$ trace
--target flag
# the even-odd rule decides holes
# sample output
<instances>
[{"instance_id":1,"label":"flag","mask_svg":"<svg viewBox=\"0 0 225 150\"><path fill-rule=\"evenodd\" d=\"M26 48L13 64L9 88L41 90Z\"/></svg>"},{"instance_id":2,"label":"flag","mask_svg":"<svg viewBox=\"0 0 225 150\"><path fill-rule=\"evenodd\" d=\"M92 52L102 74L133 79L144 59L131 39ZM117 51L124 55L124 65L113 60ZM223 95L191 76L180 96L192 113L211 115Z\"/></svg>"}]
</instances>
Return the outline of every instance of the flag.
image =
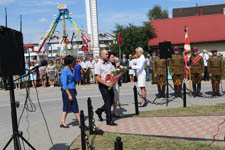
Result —
<instances>
[{"instance_id":1,"label":"flag","mask_svg":"<svg viewBox=\"0 0 225 150\"><path fill-rule=\"evenodd\" d=\"M191 51L191 48L188 35L188 29L185 25L185 41L184 48L184 52Z\"/></svg>"},{"instance_id":2,"label":"flag","mask_svg":"<svg viewBox=\"0 0 225 150\"><path fill-rule=\"evenodd\" d=\"M118 39L119 45L122 46L122 34L123 33L119 32Z\"/></svg>"}]
</instances>

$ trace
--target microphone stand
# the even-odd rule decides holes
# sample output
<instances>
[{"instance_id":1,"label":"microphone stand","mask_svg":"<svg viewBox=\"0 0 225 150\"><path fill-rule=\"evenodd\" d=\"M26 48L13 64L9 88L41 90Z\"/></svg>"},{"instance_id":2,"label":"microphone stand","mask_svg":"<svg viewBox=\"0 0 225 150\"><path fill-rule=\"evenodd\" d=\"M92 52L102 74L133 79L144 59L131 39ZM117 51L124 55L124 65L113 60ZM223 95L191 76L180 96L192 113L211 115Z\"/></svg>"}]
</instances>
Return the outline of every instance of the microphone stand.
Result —
<instances>
[{"instance_id":1,"label":"microphone stand","mask_svg":"<svg viewBox=\"0 0 225 150\"><path fill-rule=\"evenodd\" d=\"M13 76L11 75L7 76L8 84L6 86L6 91L8 88L7 86L9 85L10 96L11 112L12 124L13 134L12 136L7 143L3 149L4 150L8 147L12 140L14 140L14 150L23 150L21 149L20 138L33 150L37 150L22 136L22 131L21 133L18 129L17 114L17 112L16 107L18 106L15 100L14 87L14 81L18 80L28 75L29 75L34 72L37 71L38 68L31 70L26 74L23 75L19 78L15 80L13 80Z\"/></svg>"}]
</instances>

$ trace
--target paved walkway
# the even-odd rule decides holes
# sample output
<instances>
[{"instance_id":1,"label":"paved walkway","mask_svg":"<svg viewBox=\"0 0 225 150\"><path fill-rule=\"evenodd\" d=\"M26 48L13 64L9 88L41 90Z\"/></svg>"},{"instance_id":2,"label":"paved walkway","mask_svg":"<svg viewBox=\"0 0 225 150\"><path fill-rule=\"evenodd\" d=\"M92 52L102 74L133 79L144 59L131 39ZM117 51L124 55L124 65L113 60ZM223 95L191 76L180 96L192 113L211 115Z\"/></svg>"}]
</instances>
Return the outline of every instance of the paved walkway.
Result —
<instances>
[{"instance_id":1,"label":"paved walkway","mask_svg":"<svg viewBox=\"0 0 225 150\"><path fill-rule=\"evenodd\" d=\"M196 117L136 117L128 118L117 120L118 126L114 126L114 127L105 125L105 122L97 124L97 126L105 131L110 132L118 133L135 134L148 135L155 136L159 136L185 138L189 138L210 140L215 138L217 140L224 140L225 132L225 123L223 123L225 116L200 116ZM217 135L217 132L219 126L219 131Z\"/></svg>"}]
</instances>

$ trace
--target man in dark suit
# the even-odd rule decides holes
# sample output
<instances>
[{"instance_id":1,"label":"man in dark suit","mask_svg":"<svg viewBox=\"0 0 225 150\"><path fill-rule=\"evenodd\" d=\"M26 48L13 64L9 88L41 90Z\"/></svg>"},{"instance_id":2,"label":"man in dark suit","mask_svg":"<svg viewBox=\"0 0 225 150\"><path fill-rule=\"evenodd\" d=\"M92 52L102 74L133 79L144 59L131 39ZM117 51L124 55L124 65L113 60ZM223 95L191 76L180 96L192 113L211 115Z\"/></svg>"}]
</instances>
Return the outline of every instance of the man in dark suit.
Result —
<instances>
[{"instance_id":1,"label":"man in dark suit","mask_svg":"<svg viewBox=\"0 0 225 150\"><path fill-rule=\"evenodd\" d=\"M124 54L123 53L122 58L120 61L120 65L124 67L128 67L128 61L126 57L126 54ZM122 77L122 81L123 83L127 83L128 81L128 73L125 73Z\"/></svg>"}]
</instances>

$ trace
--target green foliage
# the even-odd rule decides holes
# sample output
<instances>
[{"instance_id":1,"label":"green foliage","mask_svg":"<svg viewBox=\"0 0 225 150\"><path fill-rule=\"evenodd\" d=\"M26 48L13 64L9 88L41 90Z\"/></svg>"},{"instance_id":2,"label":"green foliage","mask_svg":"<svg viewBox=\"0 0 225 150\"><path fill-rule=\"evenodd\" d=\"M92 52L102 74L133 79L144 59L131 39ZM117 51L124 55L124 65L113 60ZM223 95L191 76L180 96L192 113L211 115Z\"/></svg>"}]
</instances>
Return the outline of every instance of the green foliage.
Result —
<instances>
[{"instance_id":1,"label":"green foliage","mask_svg":"<svg viewBox=\"0 0 225 150\"><path fill-rule=\"evenodd\" d=\"M147 14L149 20L162 19L169 18L169 15L168 10L162 10L162 8L158 5L156 5L150 10L149 11Z\"/></svg>"},{"instance_id":2,"label":"green foliage","mask_svg":"<svg viewBox=\"0 0 225 150\"><path fill-rule=\"evenodd\" d=\"M114 40L118 41L118 35L120 31L122 34L122 41L123 43L121 47L121 54L125 53L126 54L135 54L135 50L137 47L141 47L146 51L148 48L148 43L149 39L153 38L155 35L151 26L150 23L144 23L144 25L142 26L136 26L132 24L126 25L128 26L116 25L116 29L114 32L115 37L116 35L116 39ZM118 43L113 43L110 48L118 57L119 47Z\"/></svg>"},{"instance_id":3,"label":"green foliage","mask_svg":"<svg viewBox=\"0 0 225 150\"><path fill-rule=\"evenodd\" d=\"M169 10L162 10L162 9L159 5L155 5L147 14L147 16L149 20L148 22L143 22L143 25L141 26L136 26L132 24L129 24L126 26L121 25L117 24L116 27L115 31L113 31L114 34L116 39L114 40L118 41L118 35L120 31L122 34L122 39L123 43L121 47L121 54L125 53L126 55L131 54L135 54L135 50L137 47L141 47L143 48L145 53L147 53L148 47L148 41L154 37L156 37L154 30L150 23L150 20L155 19L169 18L168 11ZM117 43L115 43L110 46L110 48L118 57L119 51L119 44Z\"/></svg>"}]
</instances>

